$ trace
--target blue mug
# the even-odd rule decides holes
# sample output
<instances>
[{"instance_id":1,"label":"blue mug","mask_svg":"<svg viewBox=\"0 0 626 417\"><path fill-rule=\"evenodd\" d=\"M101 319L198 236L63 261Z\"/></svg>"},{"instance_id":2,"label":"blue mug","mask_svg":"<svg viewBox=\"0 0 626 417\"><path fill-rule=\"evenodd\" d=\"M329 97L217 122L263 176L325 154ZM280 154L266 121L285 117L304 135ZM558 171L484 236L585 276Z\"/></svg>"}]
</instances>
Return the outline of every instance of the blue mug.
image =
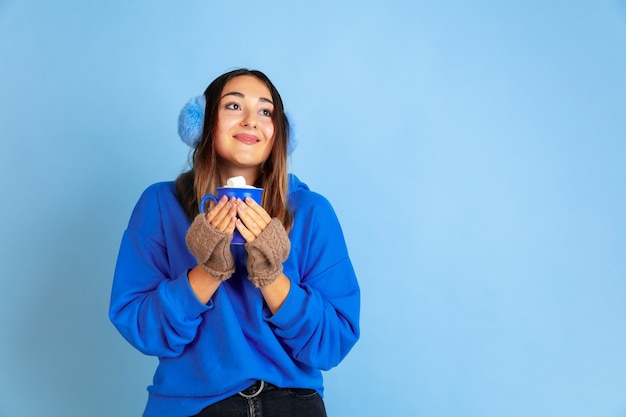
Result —
<instances>
[{"instance_id":1,"label":"blue mug","mask_svg":"<svg viewBox=\"0 0 626 417\"><path fill-rule=\"evenodd\" d=\"M217 196L210 194L205 195L200 202L200 210L202 214L206 213L206 207L208 200L212 200L216 205L223 196L227 196L228 199L235 198L245 200L246 197L250 197L260 205L261 205L263 188L244 187L243 188L233 187L217 187ZM237 229L234 229L233 238L231 244L242 244L246 243L245 239L241 235Z\"/></svg>"}]
</instances>

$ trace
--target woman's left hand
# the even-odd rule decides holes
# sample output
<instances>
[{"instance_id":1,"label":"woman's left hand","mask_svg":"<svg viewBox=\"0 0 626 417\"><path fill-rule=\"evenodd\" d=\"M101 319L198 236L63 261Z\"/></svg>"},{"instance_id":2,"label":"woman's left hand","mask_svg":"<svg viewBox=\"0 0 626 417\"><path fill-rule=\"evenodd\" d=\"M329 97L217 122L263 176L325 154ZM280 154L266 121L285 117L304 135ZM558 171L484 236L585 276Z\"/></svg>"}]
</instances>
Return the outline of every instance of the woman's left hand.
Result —
<instances>
[{"instance_id":1,"label":"woman's left hand","mask_svg":"<svg viewBox=\"0 0 626 417\"><path fill-rule=\"evenodd\" d=\"M251 198L248 197L244 200L239 199L236 201L238 218L236 222L236 227L239 231L244 239L249 243L254 241L265 229L271 221L271 218L264 208Z\"/></svg>"}]
</instances>

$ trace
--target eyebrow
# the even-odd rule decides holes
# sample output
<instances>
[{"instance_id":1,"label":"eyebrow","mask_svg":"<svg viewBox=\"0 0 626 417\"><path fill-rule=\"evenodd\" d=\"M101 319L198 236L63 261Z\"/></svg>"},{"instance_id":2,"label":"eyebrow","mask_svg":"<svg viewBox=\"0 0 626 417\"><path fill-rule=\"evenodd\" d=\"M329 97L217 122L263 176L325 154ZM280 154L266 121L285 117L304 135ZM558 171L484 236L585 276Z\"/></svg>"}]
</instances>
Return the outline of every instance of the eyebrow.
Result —
<instances>
[{"instance_id":1,"label":"eyebrow","mask_svg":"<svg viewBox=\"0 0 626 417\"><path fill-rule=\"evenodd\" d=\"M245 98L245 95L239 92L235 91L234 92L230 92L225 94L221 97L223 98L230 95L236 96L241 98ZM260 101L269 103L273 105L275 104L269 99L264 97L260 97L259 100Z\"/></svg>"}]
</instances>

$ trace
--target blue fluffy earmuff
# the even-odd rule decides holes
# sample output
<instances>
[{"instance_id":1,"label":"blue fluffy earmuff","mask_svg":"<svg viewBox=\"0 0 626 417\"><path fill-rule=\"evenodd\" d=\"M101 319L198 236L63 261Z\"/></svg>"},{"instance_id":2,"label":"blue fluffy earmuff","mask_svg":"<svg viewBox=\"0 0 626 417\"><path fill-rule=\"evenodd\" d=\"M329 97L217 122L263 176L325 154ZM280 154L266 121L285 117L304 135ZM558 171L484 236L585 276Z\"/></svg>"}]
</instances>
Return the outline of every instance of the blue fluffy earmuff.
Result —
<instances>
[{"instance_id":1,"label":"blue fluffy earmuff","mask_svg":"<svg viewBox=\"0 0 626 417\"><path fill-rule=\"evenodd\" d=\"M195 148L201 138L203 128L206 103L206 99L203 94L189 100L181 110L178 120L178 133L182 141L190 147Z\"/></svg>"},{"instance_id":2,"label":"blue fluffy earmuff","mask_svg":"<svg viewBox=\"0 0 626 417\"><path fill-rule=\"evenodd\" d=\"M206 97L202 94L191 99L185 104L180 113L178 119L178 133L182 141L191 148L195 148L198 144L202 135L206 105ZM296 142L292 125L290 125L289 134L290 141L288 151L289 155L295 150Z\"/></svg>"}]
</instances>

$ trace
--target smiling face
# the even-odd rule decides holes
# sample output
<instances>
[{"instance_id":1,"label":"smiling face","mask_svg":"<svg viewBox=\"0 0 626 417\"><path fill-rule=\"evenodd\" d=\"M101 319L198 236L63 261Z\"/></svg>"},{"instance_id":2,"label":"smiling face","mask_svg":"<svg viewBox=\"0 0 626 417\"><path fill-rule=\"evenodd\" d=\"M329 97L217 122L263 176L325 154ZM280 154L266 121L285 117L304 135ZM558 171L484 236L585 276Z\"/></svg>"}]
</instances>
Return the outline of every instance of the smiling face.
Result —
<instances>
[{"instance_id":1,"label":"smiling face","mask_svg":"<svg viewBox=\"0 0 626 417\"><path fill-rule=\"evenodd\" d=\"M246 75L233 78L224 86L219 103L217 114L217 124L215 129L213 142L217 156L219 170L223 181L232 176L243 175L246 179L248 184L253 184L257 179L260 166L267 160L272 148L274 136L274 125L272 115L274 108L270 91L266 85L256 77Z\"/></svg>"}]
</instances>

